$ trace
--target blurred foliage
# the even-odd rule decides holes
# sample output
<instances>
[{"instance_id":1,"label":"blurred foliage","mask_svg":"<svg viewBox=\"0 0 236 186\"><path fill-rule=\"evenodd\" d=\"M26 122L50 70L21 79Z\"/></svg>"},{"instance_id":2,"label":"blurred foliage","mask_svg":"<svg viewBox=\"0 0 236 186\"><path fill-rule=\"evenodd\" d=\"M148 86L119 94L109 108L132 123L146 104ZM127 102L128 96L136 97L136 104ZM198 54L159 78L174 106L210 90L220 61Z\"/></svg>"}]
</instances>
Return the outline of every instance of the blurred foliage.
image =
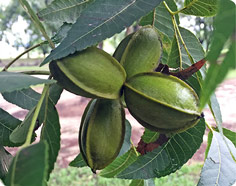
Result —
<instances>
[{"instance_id":1,"label":"blurred foliage","mask_svg":"<svg viewBox=\"0 0 236 186\"><path fill-rule=\"evenodd\" d=\"M4 41L10 44L9 39L9 35L5 33L9 33L12 34L15 38L15 40L13 45L17 50L19 47L23 47L26 49L36 44L41 42L44 39L41 34L38 30L32 23L31 19L30 18L21 6L18 0L10 0L8 6L4 7L0 7L0 41ZM18 22L18 21L20 17L27 22L27 26L24 30L25 34L29 37L26 41L17 33L13 33L12 30L14 23ZM31 4L32 9L36 12L37 12L43 8L47 6L46 5L52 1L53 0L40 0L36 1L32 0L27 1ZM57 30L51 25L45 25L47 31L50 36ZM40 47L42 53L44 54L49 51L49 46L48 48L45 44L44 46Z\"/></svg>"}]
</instances>

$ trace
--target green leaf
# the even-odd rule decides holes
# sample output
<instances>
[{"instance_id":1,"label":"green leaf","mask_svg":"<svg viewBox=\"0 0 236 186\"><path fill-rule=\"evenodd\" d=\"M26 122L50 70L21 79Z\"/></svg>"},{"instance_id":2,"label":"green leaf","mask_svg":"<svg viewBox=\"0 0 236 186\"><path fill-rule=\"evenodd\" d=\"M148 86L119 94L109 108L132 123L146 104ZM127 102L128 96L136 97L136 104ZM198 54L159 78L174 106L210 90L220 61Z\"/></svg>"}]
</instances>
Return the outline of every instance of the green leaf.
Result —
<instances>
[{"instance_id":1,"label":"green leaf","mask_svg":"<svg viewBox=\"0 0 236 186\"><path fill-rule=\"evenodd\" d=\"M24 89L11 92L7 92L2 94L5 100L20 107L24 109L30 110L36 106L41 96L42 95L30 88L26 88L28 89ZM53 84L50 86L49 93L49 97L50 101L52 101L54 105L56 105L58 101L63 90L58 84Z\"/></svg>"},{"instance_id":2,"label":"green leaf","mask_svg":"<svg viewBox=\"0 0 236 186\"><path fill-rule=\"evenodd\" d=\"M164 176L176 171L178 169L191 158L196 151L200 146L203 140L203 136L205 131L205 122L202 118L199 123L195 127L191 128L184 132L171 136L167 143L164 144L158 148L142 156L139 156L137 160L127 168L116 176L119 178L130 179L147 179Z\"/></svg>"},{"instance_id":3,"label":"green leaf","mask_svg":"<svg viewBox=\"0 0 236 186\"><path fill-rule=\"evenodd\" d=\"M44 84L51 84L57 82L53 80L40 79L29 75L19 73L9 72L0 72L0 92L2 93L6 92L10 92L27 88L33 85Z\"/></svg>"},{"instance_id":4,"label":"green leaf","mask_svg":"<svg viewBox=\"0 0 236 186\"><path fill-rule=\"evenodd\" d=\"M129 186L144 186L144 180L140 179L136 179L138 180L132 180L132 181Z\"/></svg>"},{"instance_id":5,"label":"green leaf","mask_svg":"<svg viewBox=\"0 0 236 186\"><path fill-rule=\"evenodd\" d=\"M12 161L8 174L6 175L6 179L4 180L6 185L11 186L15 185L20 186L32 185L35 186L45 186L46 184L45 179L46 181L46 175L48 167L47 168L48 160L48 146L46 142L41 142L36 144L35 144L23 149L18 152Z\"/></svg>"},{"instance_id":6,"label":"green leaf","mask_svg":"<svg viewBox=\"0 0 236 186\"><path fill-rule=\"evenodd\" d=\"M119 173L125 169L131 164L137 160L137 156L136 153L133 148L121 156L117 158L110 164L99 173L99 176L106 177L106 178L110 178L114 177Z\"/></svg>"},{"instance_id":7,"label":"green leaf","mask_svg":"<svg viewBox=\"0 0 236 186\"><path fill-rule=\"evenodd\" d=\"M153 142L157 140L160 134L158 132L152 131L146 128L145 129L144 134L143 134L141 138L142 138L142 139L145 143L149 143Z\"/></svg>"},{"instance_id":8,"label":"green leaf","mask_svg":"<svg viewBox=\"0 0 236 186\"><path fill-rule=\"evenodd\" d=\"M132 180L132 181L129 186L155 186L155 184L154 179L150 179L146 180L136 179L138 180Z\"/></svg>"},{"instance_id":9,"label":"green leaf","mask_svg":"<svg viewBox=\"0 0 236 186\"><path fill-rule=\"evenodd\" d=\"M202 16L213 16L217 13L218 7L218 0L185 0L184 5L185 5L183 9L179 12L189 15Z\"/></svg>"},{"instance_id":10,"label":"green leaf","mask_svg":"<svg viewBox=\"0 0 236 186\"><path fill-rule=\"evenodd\" d=\"M234 145L236 148L236 132L233 131L225 128L223 128L223 133Z\"/></svg>"},{"instance_id":11,"label":"green leaf","mask_svg":"<svg viewBox=\"0 0 236 186\"><path fill-rule=\"evenodd\" d=\"M155 10L155 14L154 25L159 31L168 36L169 39L172 40L174 36L174 28L171 16L167 9L166 8L162 2ZM166 1L165 1L170 9L173 11L177 11L177 6L174 0L168 0ZM179 18L178 16L174 17L176 18L177 22L179 22Z\"/></svg>"},{"instance_id":12,"label":"green leaf","mask_svg":"<svg viewBox=\"0 0 236 186\"><path fill-rule=\"evenodd\" d=\"M131 126L128 120L125 120L125 135L123 144L120 151L118 155L118 157L124 154L130 149L131 145L131 138L130 140L131 136Z\"/></svg>"},{"instance_id":13,"label":"green leaf","mask_svg":"<svg viewBox=\"0 0 236 186\"><path fill-rule=\"evenodd\" d=\"M178 44L175 36L172 41L171 49L170 53L168 57L167 64L170 67L175 68L179 68L180 64L180 52L178 48Z\"/></svg>"},{"instance_id":14,"label":"green leaf","mask_svg":"<svg viewBox=\"0 0 236 186\"><path fill-rule=\"evenodd\" d=\"M180 32L187 48L195 63L199 61L205 57L205 53L203 48L201 44L195 35L190 31L184 28L180 27L179 28ZM183 45L181 43L181 50L183 63L183 67L184 65L187 67L192 65L192 64ZM200 70L203 75L205 73L205 69L203 68Z\"/></svg>"},{"instance_id":15,"label":"green leaf","mask_svg":"<svg viewBox=\"0 0 236 186\"><path fill-rule=\"evenodd\" d=\"M37 14L40 20L50 23L54 23L56 25L60 26L64 23L75 23L77 19L80 15L83 10L90 4L95 1L93 0L73 0L69 1L59 0L55 0L44 9L38 12L38 14Z\"/></svg>"},{"instance_id":16,"label":"green leaf","mask_svg":"<svg viewBox=\"0 0 236 186\"><path fill-rule=\"evenodd\" d=\"M83 167L87 166L87 165L83 158L81 153L79 154L78 154L74 160L69 163L69 166L76 167Z\"/></svg>"},{"instance_id":17,"label":"green leaf","mask_svg":"<svg viewBox=\"0 0 236 186\"><path fill-rule=\"evenodd\" d=\"M9 138L10 135L15 128L19 125L20 125L21 121L15 118L7 112L0 108L0 140L0 144L4 146L17 146L21 144L16 144L11 142Z\"/></svg>"},{"instance_id":18,"label":"green leaf","mask_svg":"<svg viewBox=\"0 0 236 186\"><path fill-rule=\"evenodd\" d=\"M72 25L73 24L64 23L59 29L57 32L51 39L54 43L60 43L67 35L69 30L71 29Z\"/></svg>"},{"instance_id":19,"label":"green leaf","mask_svg":"<svg viewBox=\"0 0 236 186\"><path fill-rule=\"evenodd\" d=\"M29 104L30 103L34 103L30 104L31 107L35 104L28 113L23 122L17 127L14 130L10 136L10 140L13 142L21 143L25 142L27 135L34 113L36 105L37 104L40 97L40 94L32 90L27 89L17 92L16 91L11 94L11 98L9 95L8 101L21 107L27 109L31 108L29 106L26 108L26 105L30 105ZM59 99L63 89L59 86L55 84L49 87L49 101L47 101L51 104L56 104ZM37 121L37 127L38 127L44 122L45 114L45 108L45 101L44 99ZM15 99L13 95L17 95L17 94L22 98L20 99ZM33 98L34 102L32 101Z\"/></svg>"},{"instance_id":20,"label":"green leaf","mask_svg":"<svg viewBox=\"0 0 236 186\"><path fill-rule=\"evenodd\" d=\"M29 128L30 127L33 116L34 115L35 107L29 111L24 120L24 121L21 122L12 132L9 137L10 141L14 142L15 143L21 143L21 144L25 142Z\"/></svg>"},{"instance_id":21,"label":"green leaf","mask_svg":"<svg viewBox=\"0 0 236 186\"><path fill-rule=\"evenodd\" d=\"M49 158L48 167L49 165L48 174L48 178L49 180L49 175L54 168L54 164L56 161L60 147L60 128L59 117L56 109L52 102L49 100L48 99L48 104L46 107L44 122L41 132L40 140L43 141L47 141L47 143L49 147Z\"/></svg>"},{"instance_id":22,"label":"green leaf","mask_svg":"<svg viewBox=\"0 0 236 186\"><path fill-rule=\"evenodd\" d=\"M200 179L198 185L198 186L213 185L232 185L235 183L236 179L235 175L236 171L236 163L232 157L220 133L214 131L213 134L211 145L209 149L208 155L206 159L202 170ZM233 156L236 157L236 149L232 142L228 139L225 137L228 144L231 150Z\"/></svg>"},{"instance_id":23,"label":"green leaf","mask_svg":"<svg viewBox=\"0 0 236 186\"><path fill-rule=\"evenodd\" d=\"M30 110L37 105L37 104L39 100L41 95L32 89L30 88L26 89L18 90L16 91L3 93L2 96L3 96L5 100L18 106L24 109Z\"/></svg>"},{"instance_id":24,"label":"green leaf","mask_svg":"<svg viewBox=\"0 0 236 186\"><path fill-rule=\"evenodd\" d=\"M57 84L52 84L49 89L49 99L55 106L60 98L61 94L63 90L63 88Z\"/></svg>"},{"instance_id":25,"label":"green leaf","mask_svg":"<svg viewBox=\"0 0 236 186\"><path fill-rule=\"evenodd\" d=\"M140 0L132 1L134 0L98 0L91 4L82 12L80 16L72 27L67 36L56 49L54 49L48 57L43 61L41 65L43 65L53 60L56 60L67 56L76 52L76 51L80 51L105 39L113 35L122 31L126 27L130 26L133 22L137 20L142 16L146 14L156 7L162 0L148 0L144 1Z\"/></svg>"},{"instance_id":26,"label":"green leaf","mask_svg":"<svg viewBox=\"0 0 236 186\"><path fill-rule=\"evenodd\" d=\"M210 49L206 59L208 59L210 63L216 63L217 59L220 55L223 48L226 42L233 34L235 30L236 25L235 21L236 13L236 7L235 3L229 0L220 0L220 4L218 13L214 19L213 25L214 29L212 39L211 37ZM235 39L233 39L234 41L235 43Z\"/></svg>"},{"instance_id":27,"label":"green leaf","mask_svg":"<svg viewBox=\"0 0 236 186\"><path fill-rule=\"evenodd\" d=\"M1 144L0 146L0 179L3 179L7 173L12 159L13 157L9 152L5 150L5 149Z\"/></svg>"},{"instance_id":28,"label":"green leaf","mask_svg":"<svg viewBox=\"0 0 236 186\"><path fill-rule=\"evenodd\" d=\"M171 15L164 5L164 3L160 3L156 9L145 16L141 19L139 24L143 26L146 25L154 25L158 30L164 34L171 40L173 39L174 35L174 28L172 20ZM172 11L177 11L177 6L174 0L166 0L165 2ZM177 14L175 17L176 17L177 22L179 22L179 18Z\"/></svg>"},{"instance_id":29,"label":"green leaf","mask_svg":"<svg viewBox=\"0 0 236 186\"><path fill-rule=\"evenodd\" d=\"M209 68L205 79L203 82L202 86L202 90L200 98L200 107L203 108L210 98L212 94L220 83L223 81L229 70L235 67L235 61L236 55L235 57L236 46L236 42L233 42L229 49L228 53L227 53L225 58L221 64L213 63L212 62Z\"/></svg>"}]
</instances>

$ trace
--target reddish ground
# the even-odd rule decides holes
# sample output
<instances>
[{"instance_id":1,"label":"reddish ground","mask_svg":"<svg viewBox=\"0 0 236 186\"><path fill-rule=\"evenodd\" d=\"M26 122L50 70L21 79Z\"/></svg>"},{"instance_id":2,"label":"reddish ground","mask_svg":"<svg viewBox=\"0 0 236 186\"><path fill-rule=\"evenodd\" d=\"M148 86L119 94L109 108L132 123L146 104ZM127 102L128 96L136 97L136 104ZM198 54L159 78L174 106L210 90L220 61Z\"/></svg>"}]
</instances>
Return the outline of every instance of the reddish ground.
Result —
<instances>
[{"instance_id":1,"label":"reddish ground","mask_svg":"<svg viewBox=\"0 0 236 186\"><path fill-rule=\"evenodd\" d=\"M66 91L64 91L57 105L57 108L60 116L61 130L61 148L57 162L62 167L66 167L70 161L74 159L74 158L79 152L78 140L77 139L81 116L85 107L89 100L72 94ZM223 120L223 126L232 130L236 131L236 119L235 115L236 95L236 79L229 79L219 86L216 92L217 97L220 104ZM0 96L0 107L6 110L13 115L18 118L23 119L27 111L8 103ZM133 119L131 115L127 114L127 119L131 122L132 126L132 139L134 144L137 144L143 132L143 128ZM204 138L204 142L189 162L202 161L204 160L204 155L206 144L208 129ZM206 121L211 125L215 125L215 123L208 108L206 109L204 111ZM17 150L9 148L8 150L13 153Z\"/></svg>"}]
</instances>

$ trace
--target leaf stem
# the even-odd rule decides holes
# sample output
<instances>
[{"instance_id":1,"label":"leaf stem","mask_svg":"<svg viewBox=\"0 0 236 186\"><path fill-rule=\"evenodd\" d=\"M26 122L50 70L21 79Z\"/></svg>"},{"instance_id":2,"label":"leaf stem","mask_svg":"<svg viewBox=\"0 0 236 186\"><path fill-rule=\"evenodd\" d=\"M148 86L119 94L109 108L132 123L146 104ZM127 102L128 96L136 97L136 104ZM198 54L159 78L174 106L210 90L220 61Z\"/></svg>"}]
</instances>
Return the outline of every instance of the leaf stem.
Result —
<instances>
[{"instance_id":1,"label":"leaf stem","mask_svg":"<svg viewBox=\"0 0 236 186\"><path fill-rule=\"evenodd\" d=\"M131 144L134 151L137 157L138 155L139 157L139 154L136 149L132 140L130 139Z\"/></svg>"},{"instance_id":2,"label":"leaf stem","mask_svg":"<svg viewBox=\"0 0 236 186\"><path fill-rule=\"evenodd\" d=\"M42 94L40 98L40 100L39 100L34 113L31 123L29 130L27 134L27 137L25 142L22 147L26 147L30 145L34 129L36 121L38 117L42 104L47 93L49 88L49 85L47 84L45 84Z\"/></svg>"},{"instance_id":3,"label":"leaf stem","mask_svg":"<svg viewBox=\"0 0 236 186\"><path fill-rule=\"evenodd\" d=\"M29 16L35 25L41 32L42 34L49 43L50 46L52 46L50 47L54 49L55 47L54 43L52 41L48 35L47 34L45 29L43 25L40 21L36 14L34 12L29 4L26 0L19 0L20 3L25 10L26 12Z\"/></svg>"},{"instance_id":4,"label":"leaf stem","mask_svg":"<svg viewBox=\"0 0 236 186\"><path fill-rule=\"evenodd\" d=\"M42 71L38 71L34 70L36 71L22 71L18 73L21 73L31 75L50 75L50 72L49 71L45 71L41 70Z\"/></svg>"},{"instance_id":5,"label":"leaf stem","mask_svg":"<svg viewBox=\"0 0 236 186\"><path fill-rule=\"evenodd\" d=\"M182 12L184 10L190 7L197 1L199 0L194 0L191 2L186 6L185 6L179 10L178 10L174 12L173 11L173 15L175 15Z\"/></svg>"},{"instance_id":6,"label":"leaf stem","mask_svg":"<svg viewBox=\"0 0 236 186\"><path fill-rule=\"evenodd\" d=\"M45 41L42 42L31 47L25 50L25 51L20 54L10 62L6 65L2 71L7 71L8 68L12 65L20 58L25 54L38 47L45 43Z\"/></svg>"},{"instance_id":7,"label":"leaf stem","mask_svg":"<svg viewBox=\"0 0 236 186\"><path fill-rule=\"evenodd\" d=\"M212 125L209 125L205 120L206 125L213 134L214 130L211 126Z\"/></svg>"}]
</instances>

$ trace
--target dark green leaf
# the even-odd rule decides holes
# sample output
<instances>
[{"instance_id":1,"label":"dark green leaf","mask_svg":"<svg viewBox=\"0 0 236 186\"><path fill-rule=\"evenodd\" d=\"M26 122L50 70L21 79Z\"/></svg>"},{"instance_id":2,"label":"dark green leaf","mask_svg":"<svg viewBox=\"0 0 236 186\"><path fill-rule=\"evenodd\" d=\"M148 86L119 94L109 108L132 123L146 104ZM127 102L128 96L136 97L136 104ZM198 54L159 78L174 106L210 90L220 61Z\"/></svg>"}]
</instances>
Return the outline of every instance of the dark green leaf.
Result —
<instances>
[{"instance_id":1,"label":"dark green leaf","mask_svg":"<svg viewBox=\"0 0 236 186\"><path fill-rule=\"evenodd\" d=\"M159 136L159 133L154 131L152 131L148 129L145 128L144 134L143 134L141 138L142 138L142 139L145 143L149 143L153 142L157 140Z\"/></svg>"},{"instance_id":2,"label":"dark green leaf","mask_svg":"<svg viewBox=\"0 0 236 186\"><path fill-rule=\"evenodd\" d=\"M51 102L52 102L55 106L60 98L61 94L63 90L63 88L57 84L52 84L49 89L49 98Z\"/></svg>"},{"instance_id":3,"label":"dark green leaf","mask_svg":"<svg viewBox=\"0 0 236 186\"><path fill-rule=\"evenodd\" d=\"M49 175L54 168L54 164L56 161L60 147L60 128L59 117L56 109L52 102L49 100L48 99L48 104L46 107L44 122L41 132L40 140L45 141L47 141L47 143L49 146L49 152L48 173L48 177L49 179Z\"/></svg>"},{"instance_id":4,"label":"dark green leaf","mask_svg":"<svg viewBox=\"0 0 236 186\"><path fill-rule=\"evenodd\" d=\"M235 63L236 55L235 57L236 46L236 42L233 42L225 58L221 64L213 63L212 62L209 68L205 79L202 86L201 98L200 107L203 108L210 98L210 97L220 83L223 81L229 70L235 67ZM214 81L211 80L215 79L214 80Z\"/></svg>"},{"instance_id":5,"label":"dark green leaf","mask_svg":"<svg viewBox=\"0 0 236 186\"><path fill-rule=\"evenodd\" d=\"M82 153L78 154L74 160L70 162L69 166L76 167L83 167L87 166L87 165L82 156L81 154Z\"/></svg>"},{"instance_id":6,"label":"dark green leaf","mask_svg":"<svg viewBox=\"0 0 236 186\"><path fill-rule=\"evenodd\" d=\"M13 92L12 95L17 95L17 93L21 96L22 99L14 99L14 96L10 97L9 97L8 101L15 104L20 107L25 108L26 103L34 103L31 101L34 97L35 101L34 102L35 106L31 109L22 123L16 128L14 130L10 136L10 140L13 142L22 143L26 140L27 134L28 131L31 124L32 118L34 114L35 108L37 103L36 99L40 98L38 93L32 90L23 90L18 92ZM51 86L50 85L49 94L49 102L47 103L53 104L51 103L56 104L59 99L62 92L62 88L56 84L55 84ZM40 110L37 121L37 127L38 127L44 122L45 114L45 104L45 99ZM29 105L33 107L33 104ZM27 107L28 110L31 107ZM32 93L33 94L28 94L28 93Z\"/></svg>"},{"instance_id":7,"label":"dark green leaf","mask_svg":"<svg viewBox=\"0 0 236 186\"><path fill-rule=\"evenodd\" d=\"M220 0L220 5L219 10L216 17L215 18L213 24L214 28L213 35L211 40L212 40L209 52L207 56L207 58L210 62L211 63L216 63L217 59L221 53L221 51L223 48L226 42L231 36L235 30L236 25L235 19L236 15L236 8L235 3L229 0Z\"/></svg>"},{"instance_id":8,"label":"dark green leaf","mask_svg":"<svg viewBox=\"0 0 236 186\"><path fill-rule=\"evenodd\" d=\"M7 92L2 94L5 100L20 107L24 109L30 110L36 106L41 96L41 94L37 93L37 92L30 88L26 89L24 89L16 91L10 92L9 93ZM63 90L58 84L53 84L50 86L49 93L49 99L56 105L58 101Z\"/></svg>"},{"instance_id":9,"label":"dark green leaf","mask_svg":"<svg viewBox=\"0 0 236 186\"><path fill-rule=\"evenodd\" d=\"M60 43L67 35L69 30L71 29L72 25L73 24L64 23L59 29L57 32L51 39L54 43Z\"/></svg>"},{"instance_id":10,"label":"dark green leaf","mask_svg":"<svg viewBox=\"0 0 236 186\"><path fill-rule=\"evenodd\" d=\"M99 173L99 175L105 177L110 178L114 177L129 166L131 164L137 160L137 156L136 153L133 148L121 156L117 158L110 164L104 169Z\"/></svg>"},{"instance_id":11,"label":"dark green leaf","mask_svg":"<svg viewBox=\"0 0 236 186\"><path fill-rule=\"evenodd\" d=\"M18 152L12 161L8 174L6 176L5 183L7 186L11 186L15 185L20 186L31 186L29 185L38 186L45 186L46 184L45 179L46 181L46 174L48 167L47 168L48 160L48 146L46 142L41 142L36 144L35 144L23 149Z\"/></svg>"},{"instance_id":12,"label":"dark green leaf","mask_svg":"<svg viewBox=\"0 0 236 186\"><path fill-rule=\"evenodd\" d=\"M162 0L145 0L147 1L139 0L134 1L132 0L98 0L91 4L82 12L80 16L72 27L67 36L56 49L53 50L49 56L45 59L41 65L43 65L53 60L59 59L67 56L76 52L84 49L89 46L93 45L113 35L122 31L125 27L130 26L133 22L149 12L157 6Z\"/></svg>"},{"instance_id":13,"label":"dark green leaf","mask_svg":"<svg viewBox=\"0 0 236 186\"><path fill-rule=\"evenodd\" d=\"M154 16L155 12L153 11L149 12L148 14L141 18L140 22L139 20L139 25L142 26L149 25L153 25L154 20Z\"/></svg>"},{"instance_id":14,"label":"dark green leaf","mask_svg":"<svg viewBox=\"0 0 236 186\"><path fill-rule=\"evenodd\" d=\"M146 25L154 25L158 30L164 34L171 40L173 39L174 35L174 28L172 20L171 15L164 5L164 3L160 3L160 4L155 10L151 12L147 15L142 18L139 24L143 26ZM175 1L173 0L166 0L165 2L172 11L177 11L177 7ZM177 22L179 22L179 18L177 15L176 18Z\"/></svg>"},{"instance_id":15,"label":"dark green leaf","mask_svg":"<svg viewBox=\"0 0 236 186\"><path fill-rule=\"evenodd\" d=\"M131 145L131 138L130 140L131 136L131 126L128 120L126 120L125 123L125 135L123 144L119 153L118 157L122 155L128 151L130 149Z\"/></svg>"},{"instance_id":16,"label":"dark green leaf","mask_svg":"<svg viewBox=\"0 0 236 186\"><path fill-rule=\"evenodd\" d=\"M139 156L137 160L127 168L123 171L116 176L120 178L131 179L146 179L164 176L176 171L178 169L191 158L196 151L200 146L203 140L203 136L205 131L205 122L202 118L199 123L195 127L191 128L184 132L177 134L173 135L168 141L168 142L156 149L142 156Z\"/></svg>"},{"instance_id":17,"label":"dark green leaf","mask_svg":"<svg viewBox=\"0 0 236 186\"><path fill-rule=\"evenodd\" d=\"M16 91L3 93L2 95L6 101L10 102L11 103L15 104L20 107L24 109L30 110L37 105L37 104L39 100L41 95L33 90L34 89L29 88L27 89L18 90Z\"/></svg>"},{"instance_id":18,"label":"dark green leaf","mask_svg":"<svg viewBox=\"0 0 236 186\"><path fill-rule=\"evenodd\" d=\"M21 121L15 118L7 112L0 108L0 140L0 144L4 146L17 146L17 144L12 143L9 138L10 135L17 126L20 125Z\"/></svg>"},{"instance_id":19,"label":"dark green leaf","mask_svg":"<svg viewBox=\"0 0 236 186\"><path fill-rule=\"evenodd\" d=\"M39 18L43 21L50 23L53 23L59 25L59 26L66 22L67 23L75 23L76 19L80 16L81 12L88 6L88 4L92 3L95 0L75 0L69 1L59 0L55 0L44 9L39 12L38 13Z\"/></svg>"},{"instance_id":20,"label":"dark green leaf","mask_svg":"<svg viewBox=\"0 0 236 186\"><path fill-rule=\"evenodd\" d=\"M6 92L10 92L27 88L33 85L44 84L51 84L56 82L53 80L40 79L29 75L19 73L9 72L0 72L0 92L2 93Z\"/></svg>"},{"instance_id":21,"label":"dark green leaf","mask_svg":"<svg viewBox=\"0 0 236 186\"><path fill-rule=\"evenodd\" d=\"M182 9L181 13L188 14L188 15L203 16L213 16L217 13L218 7L218 0L185 0L185 4L184 2L185 7Z\"/></svg>"},{"instance_id":22,"label":"dark green leaf","mask_svg":"<svg viewBox=\"0 0 236 186\"><path fill-rule=\"evenodd\" d=\"M7 173L12 159L13 157L8 151L7 152L1 144L0 147L0 179L3 179Z\"/></svg>"},{"instance_id":23,"label":"dark green leaf","mask_svg":"<svg viewBox=\"0 0 236 186\"><path fill-rule=\"evenodd\" d=\"M206 159L202 170L200 179L198 184L199 186L212 185L232 185L235 183L236 179L235 175L236 171L236 163L232 157L220 133L214 131L213 134L211 145L209 149L208 155ZM230 140L225 137L233 156L236 157L236 149L232 142Z\"/></svg>"}]
</instances>

